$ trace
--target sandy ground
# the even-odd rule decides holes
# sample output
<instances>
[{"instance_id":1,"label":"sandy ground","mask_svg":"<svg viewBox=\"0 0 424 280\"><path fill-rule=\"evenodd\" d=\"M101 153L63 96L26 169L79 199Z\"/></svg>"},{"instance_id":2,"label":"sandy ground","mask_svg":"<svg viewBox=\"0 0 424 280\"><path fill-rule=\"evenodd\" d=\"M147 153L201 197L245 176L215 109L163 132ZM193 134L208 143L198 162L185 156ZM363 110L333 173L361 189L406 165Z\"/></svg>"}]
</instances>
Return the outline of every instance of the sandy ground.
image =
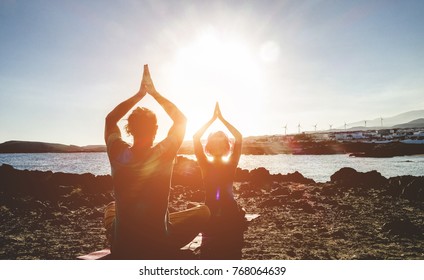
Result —
<instances>
[{"instance_id":1,"label":"sandy ground","mask_svg":"<svg viewBox=\"0 0 424 280\"><path fill-rule=\"evenodd\" d=\"M258 218L250 222L244 234L244 244L242 250L242 259L365 259L424 259L424 202L411 200L389 194L386 187L360 186L347 187L333 182L323 183L269 182L265 183L235 182L234 191L238 202L249 213L261 214ZM0 259L74 259L78 256L107 247L102 221L104 207L112 198L111 192L99 193L86 193L83 188L76 186L59 186L61 190L59 196L47 198L24 193L12 194L2 186L0 196ZM189 201L202 201L202 189L178 185L171 188L170 210L178 210L186 208Z\"/></svg>"}]
</instances>

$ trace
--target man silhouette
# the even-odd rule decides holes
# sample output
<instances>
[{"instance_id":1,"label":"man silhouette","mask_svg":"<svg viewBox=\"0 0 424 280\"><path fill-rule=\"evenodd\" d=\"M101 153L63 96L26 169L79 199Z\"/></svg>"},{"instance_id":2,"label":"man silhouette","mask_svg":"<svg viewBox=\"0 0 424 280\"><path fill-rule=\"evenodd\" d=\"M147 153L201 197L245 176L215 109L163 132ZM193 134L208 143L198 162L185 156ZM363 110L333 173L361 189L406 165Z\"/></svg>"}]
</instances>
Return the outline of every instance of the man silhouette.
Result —
<instances>
[{"instance_id":1,"label":"man silhouette","mask_svg":"<svg viewBox=\"0 0 424 280\"><path fill-rule=\"evenodd\" d=\"M113 258L124 259L166 259L173 258L173 254L180 248L192 240L201 230L208 220L210 215L208 207L203 205L181 212L168 214L168 199L174 159L183 140L186 126L186 119L184 115L176 106L157 91L150 76L148 66L145 65L140 89L136 94L118 105L106 116L105 133L104 137L107 147L107 152L111 166L114 188L115 202L108 206L105 215L105 225L111 236L111 250ZM130 114L126 128L127 133L133 137L133 144L131 145L122 140L120 130L117 124L146 94L150 94L161 106L172 120L173 124L166 138L157 144L153 145L158 126L156 116L151 110L138 107Z\"/></svg>"}]
</instances>

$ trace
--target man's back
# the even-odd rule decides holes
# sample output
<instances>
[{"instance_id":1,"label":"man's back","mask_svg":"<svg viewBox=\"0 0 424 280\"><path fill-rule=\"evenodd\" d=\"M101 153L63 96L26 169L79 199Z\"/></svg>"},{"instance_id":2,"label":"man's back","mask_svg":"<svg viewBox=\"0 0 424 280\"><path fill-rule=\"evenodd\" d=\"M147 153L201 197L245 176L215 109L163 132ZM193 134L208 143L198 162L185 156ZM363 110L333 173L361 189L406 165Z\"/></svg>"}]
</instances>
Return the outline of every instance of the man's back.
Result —
<instances>
[{"instance_id":1,"label":"man's back","mask_svg":"<svg viewBox=\"0 0 424 280\"><path fill-rule=\"evenodd\" d=\"M171 135L156 146L135 153L120 137L111 136L108 146L108 153L112 169L117 213L115 223L115 230L113 240L113 249L117 254L121 251L128 255L128 252L146 251L147 247L153 246L158 247L167 246L168 224L168 215L167 211L170 182L172 173L173 161L179 147L177 142Z\"/></svg>"},{"instance_id":2,"label":"man's back","mask_svg":"<svg viewBox=\"0 0 424 280\"><path fill-rule=\"evenodd\" d=\"M167 208L173 160L183 140L186 127L186 119L183 113L171 102L160 94L155 88L147 65L145 65L140 88L136 94L120 103L106 116L104 138L107 146L109 159L111 164L116 202L116 211L111 228L106 230L112 231L112 253L118 258L154 258L156 252L166 251L162 248L171 248L169 239L173 235L169 228L168 213ZM147 93L156 101L174 122L168 132L167 138L154 147L153 144L158 128L156 115L151 110L141 107L135 108L127 118L126 132L133 137L133 146L129 145L121 139L121 133L118 123Z\"/></svg>"}]
</instances>

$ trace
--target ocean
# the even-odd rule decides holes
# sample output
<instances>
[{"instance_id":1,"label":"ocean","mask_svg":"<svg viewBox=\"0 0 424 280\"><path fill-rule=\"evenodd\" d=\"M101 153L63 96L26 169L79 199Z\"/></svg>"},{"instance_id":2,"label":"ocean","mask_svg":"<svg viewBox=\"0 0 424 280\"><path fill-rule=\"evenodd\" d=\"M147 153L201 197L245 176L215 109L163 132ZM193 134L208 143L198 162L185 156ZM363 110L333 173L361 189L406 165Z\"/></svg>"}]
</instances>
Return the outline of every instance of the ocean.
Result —
<instances>
[{"instance_id":1,"label":"ocean","mask_svg":"<svg viewBox=\"0 0 424 280\"><path fill-rule=\"evenodd\" d=\"M239 167L244 169L251 170L259 167L263 167L269 170L271 174L286 174L298 171L306 177L314 180L317 182L325 182L330 180L330 176L343 167L351 167L359 171L364 172L376 170L387 178L396 176L405 175L424 176L424 155L395 157L391 158L354 158L344 154L338 155L242 155L239 163ZM72 173L82 174L83 173L91 173L97 175L101 175L110 174L110 167L106 153L36 153L26 154L23 153L19 154L0 154L0 164L7 164L11 165L17 169L22 169ZM196 158L192 155L181 155L191 159Z\"/></svg>"}]
</instances>

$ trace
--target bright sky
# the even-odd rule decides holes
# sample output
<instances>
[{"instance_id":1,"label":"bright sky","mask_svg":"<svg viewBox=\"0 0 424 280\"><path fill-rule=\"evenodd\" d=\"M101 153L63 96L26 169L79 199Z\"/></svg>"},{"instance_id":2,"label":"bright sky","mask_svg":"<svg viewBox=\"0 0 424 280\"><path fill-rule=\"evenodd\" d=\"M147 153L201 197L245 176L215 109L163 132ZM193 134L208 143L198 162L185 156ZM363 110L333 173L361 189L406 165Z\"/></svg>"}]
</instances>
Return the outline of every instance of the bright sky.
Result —
<instances>
[{"instance_id":1,"label":"bright sky","mask_svg":"<svg viewBox=\"0 0 424 280\"><path fill-rule=\"evenodd\" d=\"M101 1L40 1L0 0L0 142L11 140L28 140L80 145L103 144L104 118L117 104L135 93L139 87L143 64L148 63L157 89L180 108L189 119L186 138L190 139L195 131L212 116L215 102L219 101L223 115L245 135L283 134L285 124L289 133L296 133L300 123L302 130L327 129L330 123L335 127L351 122L381 117L389 117L411 110L424 109L424 1L373 0L247 1L159 1L155 0ZM160 128L157 140L163 138L172 122L149 96L138 104L156 110Z\"/></svg>"}]
</instances>

